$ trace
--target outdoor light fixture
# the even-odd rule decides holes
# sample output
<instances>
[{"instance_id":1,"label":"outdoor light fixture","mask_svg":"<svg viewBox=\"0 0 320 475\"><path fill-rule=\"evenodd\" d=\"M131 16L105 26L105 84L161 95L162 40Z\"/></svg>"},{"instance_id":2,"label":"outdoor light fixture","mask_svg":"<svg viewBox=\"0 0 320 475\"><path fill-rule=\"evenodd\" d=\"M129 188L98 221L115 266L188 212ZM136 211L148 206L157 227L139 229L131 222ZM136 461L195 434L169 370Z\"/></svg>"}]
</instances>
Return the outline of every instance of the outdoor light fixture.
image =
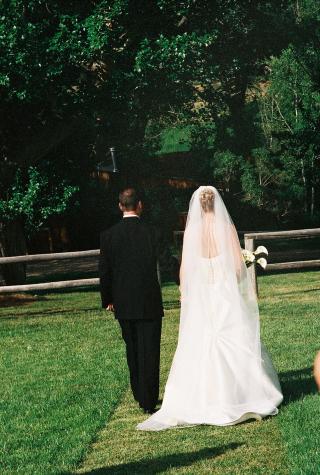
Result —
<instances>
[{"instance_id":1,"label":"outdoor light fixture","mask_svg":"<svg viewBox=\"0 0 320 475\"><path fill-rule=\"evenodd\" d=\"M110 147L108 152L106 154L106 159L111 156L111 161L110 159L99 163L96 167L98 174L101 172L119 173L119 170L117 166L116 159L115 147ZM112 164L108 165L107 162L112 162Z\"/></svg>"}]
</instances>

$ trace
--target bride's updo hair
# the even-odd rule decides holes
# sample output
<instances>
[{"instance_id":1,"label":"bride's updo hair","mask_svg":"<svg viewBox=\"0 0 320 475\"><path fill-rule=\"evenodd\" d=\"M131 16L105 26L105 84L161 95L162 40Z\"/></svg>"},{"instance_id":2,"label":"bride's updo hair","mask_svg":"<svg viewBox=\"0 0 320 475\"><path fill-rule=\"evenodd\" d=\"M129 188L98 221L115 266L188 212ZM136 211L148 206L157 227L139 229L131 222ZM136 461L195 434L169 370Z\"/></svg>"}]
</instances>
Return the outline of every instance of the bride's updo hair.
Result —
<instances>
[{"instance_id":1,"label":"bride's updo hair","mask_svg":"<svg viewBox=\"0 0 320 475\"><path fill-rule=\"evenodd\" d=\"M215 199L214 191L210 188L204 188L200 193L200 201L202 209L205 212L213 212L214 208L214 197Z\"/></svg>"}]
</instances>

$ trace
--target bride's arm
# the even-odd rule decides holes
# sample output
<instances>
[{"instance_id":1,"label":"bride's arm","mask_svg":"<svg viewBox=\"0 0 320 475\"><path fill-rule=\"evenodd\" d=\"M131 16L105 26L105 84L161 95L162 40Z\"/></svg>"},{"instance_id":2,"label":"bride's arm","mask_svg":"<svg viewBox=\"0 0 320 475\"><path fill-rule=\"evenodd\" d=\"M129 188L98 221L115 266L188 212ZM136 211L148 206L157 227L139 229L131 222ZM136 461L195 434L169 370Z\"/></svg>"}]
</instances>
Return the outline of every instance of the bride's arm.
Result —
<instances>
[{"instance_id":1,"label":"bride's arm","mask_svg":"<svg viewBox=\"0 0 320 475\"><path fill-rule=\"evenodd\" d=\"M182 258L181 262L179 274L179 286L180 298L180 302L182 299L182 295L185 294L185 291L183 291L184 287L184 279L183 264L183 260Z\"/></svg>"},{"instance_id":2,"label":"bride's arm","mask_svg":"<svg viewBox=\"0 0 320 475\"><path fill-rule=\"evenodd\" d=\"M231 226L231 234L230 232L231 242L232 254L233 254L236 273L238 278L240 277L241 273L241 269L243 265L243 260L240 243L239 242L238 235L235 227L233 223Z\"/></svg>"}]
</instances>

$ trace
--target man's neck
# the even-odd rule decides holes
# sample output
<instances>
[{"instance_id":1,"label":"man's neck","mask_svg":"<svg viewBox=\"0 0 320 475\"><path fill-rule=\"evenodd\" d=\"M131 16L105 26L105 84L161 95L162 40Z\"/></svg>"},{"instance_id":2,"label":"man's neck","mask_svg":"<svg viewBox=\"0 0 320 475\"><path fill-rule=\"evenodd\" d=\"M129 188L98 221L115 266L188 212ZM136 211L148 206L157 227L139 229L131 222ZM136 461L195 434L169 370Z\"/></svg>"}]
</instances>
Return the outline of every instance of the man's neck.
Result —
<instances>
[{"instance_id":1,"label":"man's neck","mask_svg":"<svg viewBox=\"0 0 320 475\"><path fill-rule=\"evenodd\" d=\"M123 212L123 218L130 217L141 217L134 211L127 211Z\"/></svg>"}]
</instances>

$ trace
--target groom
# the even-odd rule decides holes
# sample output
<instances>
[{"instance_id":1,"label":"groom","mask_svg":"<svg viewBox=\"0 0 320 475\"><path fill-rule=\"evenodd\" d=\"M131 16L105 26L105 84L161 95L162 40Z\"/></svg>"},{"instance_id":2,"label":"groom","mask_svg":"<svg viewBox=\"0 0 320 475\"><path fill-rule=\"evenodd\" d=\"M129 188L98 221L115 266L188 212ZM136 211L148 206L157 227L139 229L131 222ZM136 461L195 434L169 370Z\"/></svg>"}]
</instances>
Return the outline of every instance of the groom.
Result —
<instances>
[{"instance_id":1,"label":"groom","mask_svg":"<svg viewBox=\"0 0 320 475\"><path fill-rule=\"evenodd\" d=\"M152 413L157 403L159 392L159 376L160 342L163 311L161 291L157 276L157 262L159 251L159 241L155 229L142 222L140 218L143 208L141 197L134 188L127 188L119 194L119 207L123 214L123 218L120 222L101 234L101 242L99 268L101 300L103 308L113 312L120 325L126 348L127 359L130 375L130 381L133 394L140 407L147 413Z\"/></svg>"}]
</instances>

